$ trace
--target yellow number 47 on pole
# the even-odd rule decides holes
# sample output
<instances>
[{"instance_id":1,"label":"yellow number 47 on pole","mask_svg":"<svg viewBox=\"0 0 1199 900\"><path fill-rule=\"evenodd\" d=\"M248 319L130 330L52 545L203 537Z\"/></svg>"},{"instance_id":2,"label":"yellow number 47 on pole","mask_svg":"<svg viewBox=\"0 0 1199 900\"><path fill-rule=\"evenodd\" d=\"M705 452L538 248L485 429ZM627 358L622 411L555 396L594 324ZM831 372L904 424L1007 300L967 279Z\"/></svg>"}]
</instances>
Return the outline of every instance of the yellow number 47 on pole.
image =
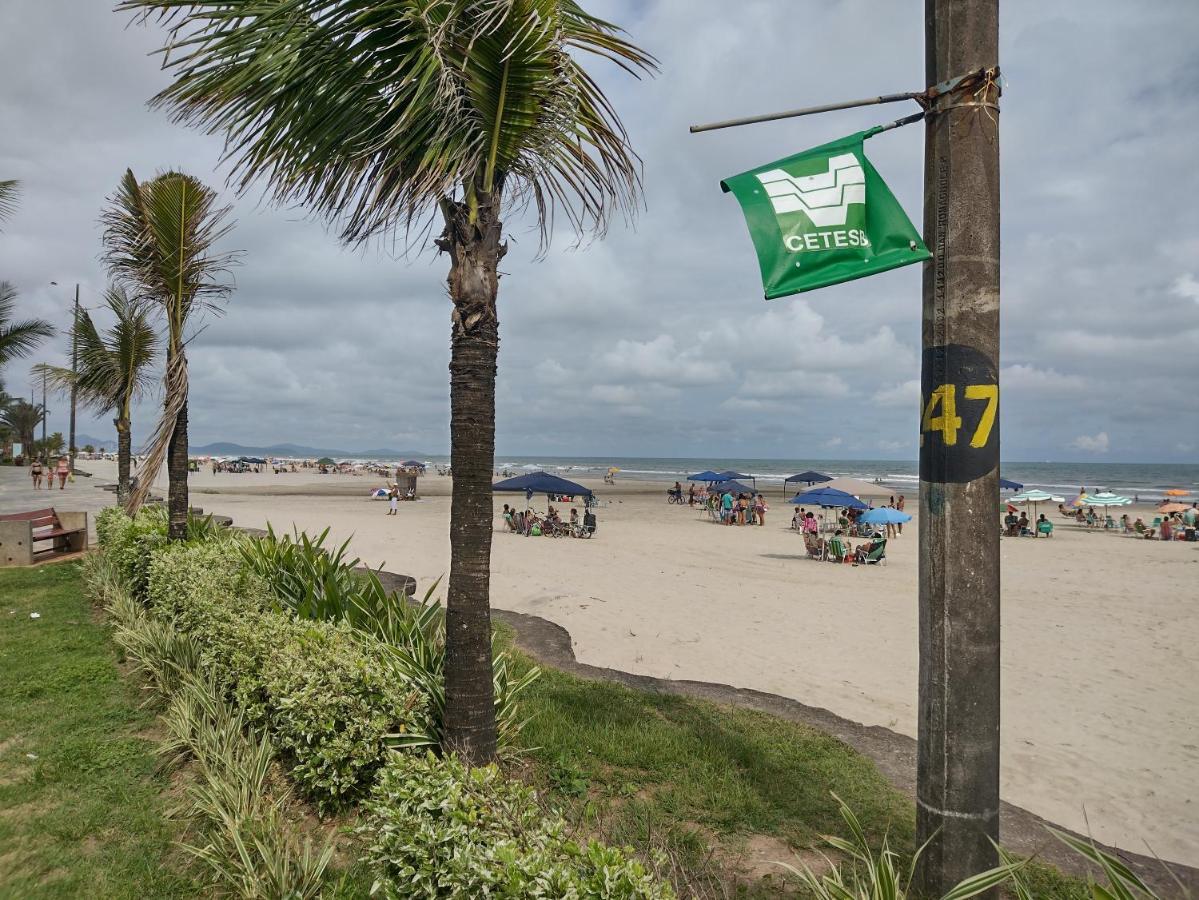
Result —
<instances>
[{"instance_id":1,"label":"yellow number 47 on pole","mask_svg":"<svg viewBox=\"0 0 1199 900\"><path fill-rule=\"evenodd\" d=\"M930 392L923 412L921 428L921 446L926 432L939 432L944 446L956 446L959 431L964 421L957 413L957 384L942 384ZM999 390L997 384L973 384L964 387L964 399L987 401L969 443L972 448L981 448L987 445L993 428L998 404Z\"/></svg>"}]
</instances>

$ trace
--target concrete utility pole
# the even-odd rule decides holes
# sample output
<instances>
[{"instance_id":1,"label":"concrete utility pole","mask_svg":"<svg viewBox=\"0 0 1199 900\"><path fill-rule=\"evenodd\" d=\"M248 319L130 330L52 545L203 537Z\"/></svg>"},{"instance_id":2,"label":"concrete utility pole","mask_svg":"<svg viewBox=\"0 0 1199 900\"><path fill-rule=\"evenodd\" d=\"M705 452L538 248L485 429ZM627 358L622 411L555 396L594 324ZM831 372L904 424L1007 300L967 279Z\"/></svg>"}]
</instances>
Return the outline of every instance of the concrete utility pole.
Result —
<instances>
[{"instance_id":1,"label":"concrete utility pole","mask_svg":"<svg viewBox=\"0 0 1199 900\"><path fill-rule=\"evenodd\" d=\"M946 93L933 101L926 125L924 234L934 258L926 265L923 282L921 448L920 453L919 684L917 845L931 838L916 876L921 894L938 897L963 878L998 864L993 842L999 839L1000 687L1000 587L998 505L999 444L998 397L1000 283L998 97L997 73L975 90ZM974 69L998 67L998 0L926 0L926 83L933 85Z\"/></svg>"},{"instance_id":2,"label":"concrete utility pole","mask_svg":"<svg viewBox=\"0 0 1199 900\"><path fill-rule=\"evenodd\" d=\"M77 388L74 380L77 375L78 335L80 305L79 300L79 283L75 287L75 298L73 314L72 341L72 381L70 395L69 442L68 447L70 471L74 475L77 450L75 438L76 434L76 408Z\"/></svg>"}]
</instances>

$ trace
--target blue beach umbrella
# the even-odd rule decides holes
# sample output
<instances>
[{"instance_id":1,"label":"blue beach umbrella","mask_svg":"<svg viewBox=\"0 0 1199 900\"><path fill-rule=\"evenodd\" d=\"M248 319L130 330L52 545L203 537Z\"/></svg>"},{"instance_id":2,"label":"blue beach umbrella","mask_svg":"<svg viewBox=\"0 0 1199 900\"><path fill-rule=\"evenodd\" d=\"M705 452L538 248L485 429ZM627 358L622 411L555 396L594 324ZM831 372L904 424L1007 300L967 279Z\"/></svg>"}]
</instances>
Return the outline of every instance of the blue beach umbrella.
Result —
<instances>
[{"instance_id":1,"label":"blue beach umbrella","mask_svg":"<svg viewBox=\"0 0 1199 900\"><path fill-rule=\"evenodd\" d=\"M711 483L720 482L731 480L729 476L724 475L708 470L693 475L689 475L686 480L690 481L705 482Z\"/></svg>"},{"instance_id":2,"label":"blue beach umbrella","mask_svg":"<svg viewBox=\"0 0 1199 900\"><path fill-rule=\"evenodd\" d=\"M880 507L871 509L859 517L859 521L871 524L901 524L912 520L912 515L890 507Z\"/></svg>"},{"instance_id":3,"label":"blue beach umbrella","mask_svg":"<svg viewBox=\"0 0 1199 900\"><path fill-rule=\"evenodd\" d=\"M868 505L852 495L843 491L827 488L818 488L797 495L787 502L792 504L840 508L869 509Z\"/></svg>"},{"instance_id":4,"label":"blue beach umbrella","mask_svg":"<svg viewBox=\"0 0 1199 900\"><path fill-rule=\"evenodd\" d=\"M999 490L1010 490L1019 491L1023 490L1024 485L1001 477L999 479Z\"/></svg>"}]
</instances>

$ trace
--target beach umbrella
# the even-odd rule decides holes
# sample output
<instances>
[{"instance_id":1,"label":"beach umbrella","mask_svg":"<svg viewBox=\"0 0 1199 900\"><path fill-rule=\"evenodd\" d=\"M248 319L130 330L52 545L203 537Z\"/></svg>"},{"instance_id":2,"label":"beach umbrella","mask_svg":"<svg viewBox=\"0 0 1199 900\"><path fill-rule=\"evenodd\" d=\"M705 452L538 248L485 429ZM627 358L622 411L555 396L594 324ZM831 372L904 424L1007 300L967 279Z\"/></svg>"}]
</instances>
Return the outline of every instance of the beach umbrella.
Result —
<instances>
[{"instance_id":1,"label":"beach umbrella","mask_svg":"<svg viewBox=\"0 0 1199 900\"><path fill-rule=\"evenodd\" d=\"M999 490L1012 490L1019 491L1023 489L1025 485L999 477Z\"/></svg>"},{"instance_id":2,"label":"beach umbrella","mask_svg":"<svg viewBox=\"0 0 1199 900\"><path fill-rule=\"evenodd\" d=\"M335 465L335 461L331 458L327 456L322 457L316 461L318 465L330 466Z\"/></svg>"},{"instance_id":3,"label":"beach umbrella","mask_svg":"<svg viewBox=\"0 0 1199 900\"><path fill-rule=\"evenodd\" d=\"M1187 496L1190 492L1186 490L1180 489L1169 489L1164 492L1166 496L1174 497Z\"/></svg>"},{"instance_id":4,"label":"beach umbrella","mask_svg":"<svg viewBox=\"0 0 1199 900\"><path fill-rule=\"evenodd\" d=\"M821 484L821 488L838 490L852 495L856 497L884 497L898 492L888 487L849 477L836 477L827 482Z\"/></svg>"},{"instance_id":5,"label":"beach umbrella","mask_svg":"<svg viewBox=\"0 0 1199 900\"><path fill-rule=\"evenodd\" d=\"M858 521L873 524L901 524L912 520L912 515L890 507L871 508L859 517Z\"/></svg>"},{"instance_id":6,"label":"beach umbrella","mask_svg":"<svg viewBox=\"0 0 1199 900\"><path fill-rule=\"evenodd\" d=\"M407 460L400 464L402 468L415 468L424 471L426 466L423 462L415 460Z\"/></svg>"},{"instance_id":7,"label":"beach umbrella","mask_svg":"<svg viewBox=\"0 0 1199 900\"><path fill-rule=\"evenodd\" d=\"M756 476L739 473L731 470L727 470L718 474L725 480L737 480L750 479L753 484L755 492L756 490Z\"/></svg>"},{"instance_id":8,"label":"beach umbrella","mask_svg":"<svg viewBox=\"0 0 1199 900\"><path fill-rule=\"evenodd\" d=\"M1131 505L1133 501L1129 498L1109 492L1102 492L1095 494L1085 496L1085 505L1099 507L1110 507Z\"/></svg>"},{"instance_id":9,"label":"beach umbrella","mask_svg":"<svg viewBox=\"0 0 1199 900\"><path fill-rule=\"evenodd\" d=\"M369 497L373 499L387 499L389 495L388 489L380 487L373 490L369 493Z\"/></svg>"},{"instance_id":10,"label":"beach umbrella","mask_svg":"<svg viewBox=\"0 0 1199 900\"><path fill-rule=\"evenodd\" d=\"M1009 498L1009 502L1022 504L1031 503L1033 506L1033 518L1035 519L1037 515L1037 505L1042 502L1049 502L1064 503L1064 497L1052 495L1043 491L1035 489L1030 490L1016 494Z\"/></svg>"},{"instance_id":11,"label":"beach umbrella","mask_svg":"<svg viewBox=\"0 0 1199 900\"><path fill-rule=\"evenodd\" d=\"M709 470L704 471L693 475L689 475L686 480L691 481L714 483L730 480L729 478L713 471Z\"/></svg>"},{"instance_id":12,"label":"beach umbrella","mask_svg":"<svg viewBox=\"0 0 1199 900\"><path fill-rule=\"evenodd\" d=\"M1175 502L1163 502L1157 509L1158 512L1167 515L1178 512L1183 512L1190 508L1187 504Z\"/></svg>"},{"instance_id":13,"label":"beach umbrella","mask_svg":"<svg viewBox=\"0 0 1199 900\"><path fill-rule=\"evenodd\" d=\"M840 508L869 509L868 505L852 495L840 490L825 487L821 487L798 494L789 501L790 504Z\"/></svg>"}]
</instances>

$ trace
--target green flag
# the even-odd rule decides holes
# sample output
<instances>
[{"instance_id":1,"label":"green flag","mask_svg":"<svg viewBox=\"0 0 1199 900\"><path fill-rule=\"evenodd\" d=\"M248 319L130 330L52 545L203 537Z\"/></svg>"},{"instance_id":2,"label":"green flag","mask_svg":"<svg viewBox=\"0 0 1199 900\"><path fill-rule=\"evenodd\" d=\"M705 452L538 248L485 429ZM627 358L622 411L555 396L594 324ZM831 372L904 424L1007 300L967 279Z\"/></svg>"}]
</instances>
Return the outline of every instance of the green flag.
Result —
<instances>
[{"instance_id":1,"label":"green flag","mask_svg":"<svg viewBox=\"0 0 1199 900\"><path fill-rule=\"evenodd\" d=\"M931 256L903 209L863 152L863 141L883 129L875 127L723 180L722 189L733 193L741 204L758 257L767 300L831 285L926 260Z\"/></svg>"}]
</instances>

